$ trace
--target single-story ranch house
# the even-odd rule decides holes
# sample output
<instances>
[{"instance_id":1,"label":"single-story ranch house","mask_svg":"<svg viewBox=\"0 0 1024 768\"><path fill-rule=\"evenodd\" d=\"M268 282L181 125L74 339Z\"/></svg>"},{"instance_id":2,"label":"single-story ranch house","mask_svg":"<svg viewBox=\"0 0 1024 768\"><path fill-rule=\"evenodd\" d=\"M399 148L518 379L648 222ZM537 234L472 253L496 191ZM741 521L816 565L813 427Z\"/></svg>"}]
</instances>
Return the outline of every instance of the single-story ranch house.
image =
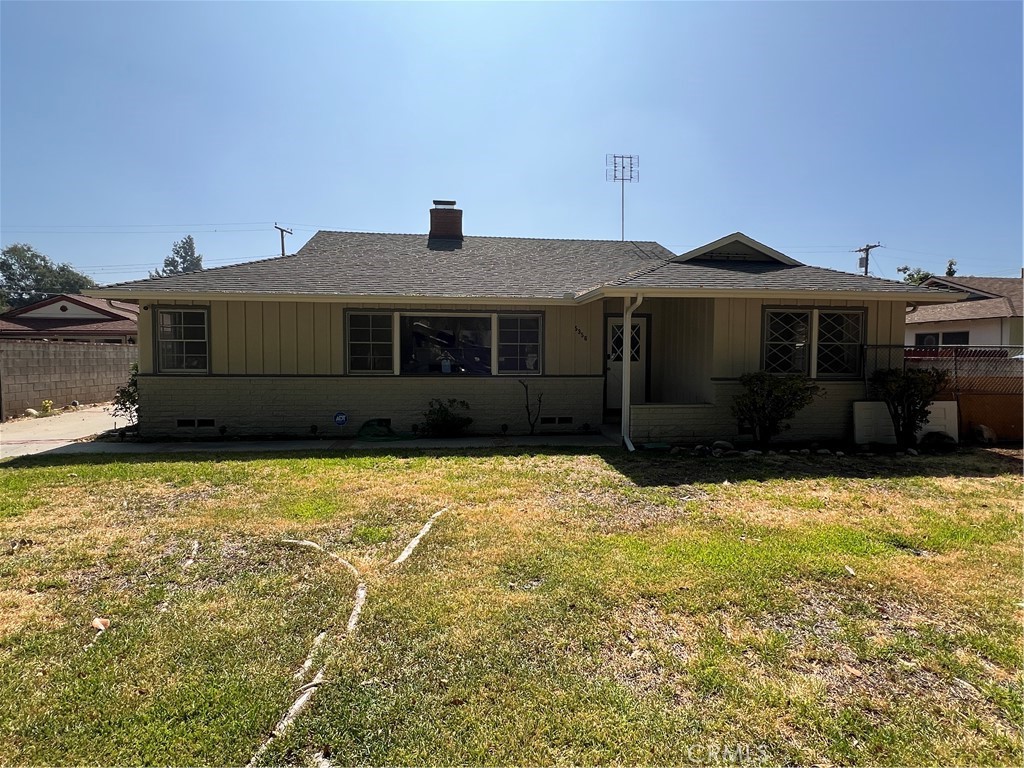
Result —
<instances>
[{"instance_id":1,"label":"single-story ranch house","mask_svg":"<svg viewBox=\"0 0 1024 768\"><path fill-rule=\"evenodd\" d=\"M738 434L730 408L740 375L753 370L806 374L822 383L828 394L794 419L791 439L844 439L852 434L852 402L865 399L865 345L903 345L907 305L950 302L964 295L804 265L738 232L679 256L654 242L569 240L463 236L461 211L450 201L434 201L428 235L319 231L294 255L109 286L91 294L140 304L140 421L143 435L353 435L368 419L389 418L395 431L410 432L434 398L467 400L475 433L528 432L525 381L532 401L543 394L540 430L565 432L614 424L632 441L701 440Z\"/></svg>"}]
</instances>

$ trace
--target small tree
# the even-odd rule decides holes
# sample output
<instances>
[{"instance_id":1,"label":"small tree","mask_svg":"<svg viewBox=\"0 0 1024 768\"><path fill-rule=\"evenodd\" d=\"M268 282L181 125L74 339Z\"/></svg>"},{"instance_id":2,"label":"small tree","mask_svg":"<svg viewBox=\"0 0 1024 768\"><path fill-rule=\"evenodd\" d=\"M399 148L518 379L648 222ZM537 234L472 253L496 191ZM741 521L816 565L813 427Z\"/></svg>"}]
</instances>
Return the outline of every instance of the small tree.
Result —
<instances>
[{"instance_id":1,"label":"small tree","mask_svg":"<svg viewBox=\"0 0 1024 768\"><path fill-rule=\"evenodd\" d=\"M127 383L117 388L113 400L113 414L127 419L134 425L137 420L138 396L138 363L132 363L130 375Z\"/></svg>"},{"instance_id":2,"label":"small tree","mask_svg":"<svg viewBox=\"0 0 1024 768\"><path fill-rule=\"evenodd\" d=\"M928 405L938 393L947 387L949 382L948 374L935 368L925 369L909 369L890 368L875 370L870 376L868 382L872 394L885 403L893 424L898 449L904 450L917 444L916 434L927 420L930 414Z\"/></svg>"},{"instance_id":3,"label":"small tree","mask_svg":"<svg viewBox=\"0 0 1024 768\"><path fill-rule=\"evenodd\" d=\"M534 435L536 424L540 417L542 406L543 393L538 393L536 401L537 408L535 414L532 407L529 390L529 386L526 381L520 379L519 383L523 386L526 400L525 406L527 415L528 422L530 429L529 434Z\"/></svg>"},{"instance_id":4,"label":"small tree","mask_svg":"<svg viewBox=\"0 0 1024 768\"><path fill-rule=\"evenodd\" d=\"M164 258L163 267L150 272L150 277L165 277L171 275L202 270L202 254L197 253L194 241L190 234L180 241L175 241L172 245L171 254Z\"/></svg>"},{"instance_id":5,"label":"small tree","mask_svg":"<svg viewBox=\"0 0 1024 768\"><path fill-rule=\"evenodd\" d=\"M755 442L762 450L766 450L772 438L791 426L785 421L794 417L798 412L812 403L815 398L825 395L825 391L806 376L800 375L773 375L762 371L742 375L739 380L745 391L735 395L732 411L737 419L740 431L749 430L753 432Z\"/></svg>"}]
</instances>

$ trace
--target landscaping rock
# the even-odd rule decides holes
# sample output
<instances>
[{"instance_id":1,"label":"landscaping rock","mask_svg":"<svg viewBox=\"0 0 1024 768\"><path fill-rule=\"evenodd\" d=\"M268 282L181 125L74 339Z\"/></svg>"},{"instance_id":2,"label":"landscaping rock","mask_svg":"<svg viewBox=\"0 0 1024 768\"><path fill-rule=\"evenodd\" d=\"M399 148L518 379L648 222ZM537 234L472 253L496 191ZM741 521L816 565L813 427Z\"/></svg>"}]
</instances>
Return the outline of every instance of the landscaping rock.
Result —
<instances>
[{"instance_id":1,"label":"landscaping rock","mask_svg":"<svg viewBox=\"0 0 1024 768\"><path fill-rule=\"evenodd\" d=\"M920 441L920 445L921 449L939 453L950 453L956 451L958 447L957 441L952 436L945 432L939 431L934 431L924 434Z\"/></svg>"},{"instance_id":2,"label":"landscaping rock","mask_svg":"<svg viewBox=\"0 0 1024 768\"><path fill-rule=\"evenodd\" d=\"M745 451L745 455L751 457L764 455L762 451L754 449Z\"/></svg>"},{"instance_id":3,"label":"landscaping rock","mask_svg":"<svg viewBox=\"0 0 1024 768\"><path fill-rule=\"evenodd\" d=\"M982 424L976 424L972 429L973 436L980 442L986 444L993 444L997 442L997 435L994 430L987 426Z\"/></svg>"},{"instance_id":4,"label":"landscaping rock","mask_svg":"<svg viewBox=\"0 0 1024 768\"><path fill-rule=\"evenodd\" d=\"M822 448L824 449L819 449L815 452L819 455L831 455L831 451L828 449L826 449Z\"/></svg>"},{"instance_id":5,"label":"landscaping rock","mask_svg":"<svg viewBox=\"0 0 1024 768\"><path fill-rule=\"evenodd\" d=\"M31 408L25 409L25 415L28 417L32 417L34 418L40 415L39 411Z\"/></svg>"},{"instance_id":6,"label":"landscaping rock","mask_svg":"<svg viewBox=\"0 0 1024 768\"><path fill-rule=\"evenodd\" d=\"M723 454L723 450L719 449L716 448L711 451L711 455L716 458L720 458Z\"/></svg>"},{"instance_id":7,"label":"landscaping rock","mask_svg":"<svg viewBox=\"0 0 1024 768\"><path fill-rule=\"evenodd\" d=\"M735 449L733 444L727 441L723 440L717 440L712 444L712 448L721 450L726 451L730 451Z\"/></svg>"},{"instance_id":8,"label":"landscaping rock","mask_svg":"<svg viewBox=\"0 0 1024 768\"><path fill-rule=\"evenodd\" d=\"M920 454L919 453L916 449L912 448L908 448L906 452L907 456L917 456Z\"/></svg>"},{"instance_id":9,"label":"landscaping rock","mask_svg":"<svg viewBox=\"0 0 1024 768\"><path fill-rule=\"evenodd\" d=\"M728 450L724 452L724 456L728 457L732 457L741 455L740 451L734 449Z\"/></svg>"},{"instance_id":10,"label":"landscaping rock","mask_svg":"<svg viewBox=\"0 0 1024 768\"><path fill-rule=\"evenodd\" d=\"M805 448L799 450L799 454L802 455L807 456L805 455L810 455L811 452L810 449Z\"/></svg>"},{"instance_id":11,"label":"landscaping rock","mask_svg":"<svg viewBox=\"0 0 1024 768\"><path fill-rule=\"evenodd\" d=\"M843 457L846 455L845 452L841 451L836 451L835 454L836 457Z\"/></svg>"}]
</instances>

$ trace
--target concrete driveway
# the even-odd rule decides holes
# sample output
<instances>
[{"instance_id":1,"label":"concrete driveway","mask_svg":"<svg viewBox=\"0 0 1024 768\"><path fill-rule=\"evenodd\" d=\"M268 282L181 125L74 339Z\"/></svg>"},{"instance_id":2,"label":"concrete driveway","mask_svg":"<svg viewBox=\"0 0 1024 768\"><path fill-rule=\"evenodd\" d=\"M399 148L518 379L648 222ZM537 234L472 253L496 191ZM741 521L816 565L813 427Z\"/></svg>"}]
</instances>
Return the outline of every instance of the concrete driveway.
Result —
<instances>
[{"instance_id":1,"label":"concrete driveway","mask_svg":"<svg viewBox=\"0 0 1024 768\"><path fill-rule=\"evenodd\" d=\"M21 419L0 424L0 459L39 453L62 447L114 428L115 422L110 404L89 407L48 417ZM123 418L117 423L123 427L127 422Z\"/></svg>"}]
</instances>

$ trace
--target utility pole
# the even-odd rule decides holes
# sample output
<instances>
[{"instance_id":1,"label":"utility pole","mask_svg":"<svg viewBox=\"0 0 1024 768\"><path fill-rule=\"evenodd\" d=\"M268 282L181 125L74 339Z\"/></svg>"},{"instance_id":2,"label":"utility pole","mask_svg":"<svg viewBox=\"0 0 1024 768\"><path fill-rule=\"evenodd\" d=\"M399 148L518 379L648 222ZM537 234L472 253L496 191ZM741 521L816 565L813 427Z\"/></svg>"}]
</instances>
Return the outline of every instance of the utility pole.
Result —
<instances>
[{"instance_id":1,"label":"utility pole","mask_svg":"<svg viewBox=\"0 0 1024 768\"><path fill-rule=\"evenodd\" d=\"M875 245L867 244L861 248L855 249L851 252L863 253L859 260L858 266L863 268L863 272L866 277L868 274L870 250L883 246L878 241Z\"/></svg>"},{"instance_id":2,"label":"utility pole","mask_svg":"<svg viewBox=\"0 0 1024 768\"><path fill-rule=\"evenodd\" d=\"M281 243L281 255L284 256L286 255L285 246L285 234L289 235L293 234L292 230L281 227L275 222L274 228L280 231Z\"/></svg>"}]
</instances>

